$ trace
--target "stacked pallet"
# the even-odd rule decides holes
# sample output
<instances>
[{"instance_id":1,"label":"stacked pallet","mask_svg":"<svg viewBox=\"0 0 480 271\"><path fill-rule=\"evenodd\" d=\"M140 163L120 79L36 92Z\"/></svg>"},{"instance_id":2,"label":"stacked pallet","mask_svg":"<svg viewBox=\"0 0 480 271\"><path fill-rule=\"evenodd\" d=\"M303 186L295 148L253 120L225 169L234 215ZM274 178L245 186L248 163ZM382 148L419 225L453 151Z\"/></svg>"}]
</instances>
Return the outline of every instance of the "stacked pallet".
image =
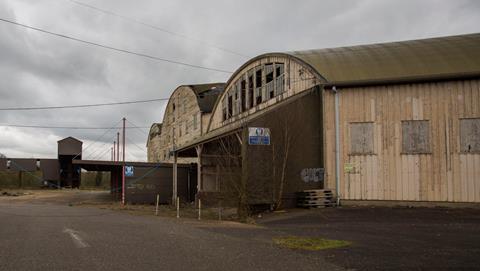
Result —
<instances>
[{"instance_id":1,"label":"stacked pallet","mask_svg":"<svg viewBox=\"0 0 480 271\"><path fill-rule=\"evenodd\" d=\"M336 204L332 191L324 189L317 190L306 190L297 193L297 206L305 208L317 208L334 207Z\"/></svg>"}]
</instances>

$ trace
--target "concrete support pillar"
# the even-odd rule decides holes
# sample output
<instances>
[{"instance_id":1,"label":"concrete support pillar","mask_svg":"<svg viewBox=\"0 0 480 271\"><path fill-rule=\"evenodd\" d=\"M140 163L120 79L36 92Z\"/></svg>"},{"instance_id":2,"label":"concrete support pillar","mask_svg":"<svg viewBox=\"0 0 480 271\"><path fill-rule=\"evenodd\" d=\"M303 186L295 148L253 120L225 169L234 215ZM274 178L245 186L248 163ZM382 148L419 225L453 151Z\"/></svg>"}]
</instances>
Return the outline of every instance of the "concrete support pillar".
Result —
<instances>
[{"instance_id":1,"label":"concrete support pillar","mask_svg":"<svg viewBox=\"0 0 480 271\"><path fill-rule=\"evenodd\" d=\"M195 147L196 149L198 159L197 166L197 195L202 189L202 155L203 145L199 145Z\"/></svg>"}]
</instances>

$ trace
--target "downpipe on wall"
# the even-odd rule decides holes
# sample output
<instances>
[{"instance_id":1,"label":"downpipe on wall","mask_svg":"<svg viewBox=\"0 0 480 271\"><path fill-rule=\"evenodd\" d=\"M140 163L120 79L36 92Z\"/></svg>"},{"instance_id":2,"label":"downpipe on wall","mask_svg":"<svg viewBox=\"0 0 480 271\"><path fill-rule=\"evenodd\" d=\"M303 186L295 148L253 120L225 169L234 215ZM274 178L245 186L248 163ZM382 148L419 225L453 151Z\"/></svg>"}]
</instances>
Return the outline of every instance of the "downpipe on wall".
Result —
<instances>
[{"instance_id":1,"label":"downpipe on wall","mask_svg":"<svg viewBox=\"0 0 480 271\"><path fill-rule=\"evenodd\" d=\"M339 206L340 204L340 190L339 192L340 186L340 143L339 110L339 93L335 85L334 87L333 85L332 90L334 92L335 110L335 174L335 181L336 201L336 205Z\"/></svg>"}]
</instances>

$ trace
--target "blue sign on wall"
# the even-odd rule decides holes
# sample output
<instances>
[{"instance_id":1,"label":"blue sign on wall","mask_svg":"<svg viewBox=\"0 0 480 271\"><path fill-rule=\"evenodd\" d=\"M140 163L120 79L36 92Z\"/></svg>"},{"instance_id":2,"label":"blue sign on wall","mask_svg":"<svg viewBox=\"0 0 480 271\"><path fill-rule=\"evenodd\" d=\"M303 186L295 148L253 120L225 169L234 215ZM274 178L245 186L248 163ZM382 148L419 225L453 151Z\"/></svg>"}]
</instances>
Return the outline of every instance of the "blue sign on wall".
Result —
<instances>
[{"instance_id":1,"label":"blue sign on wall","mask_svg":"<svg viewBox=\"0 0 480 271\"><path fill-rule=\"evenodd\" d=\"M128 177L133 177L134 175L134 167L132 166L125 166L125 176Z\"/></svg>"},{"instance_id":2,"label":"blue sign on wall","mask_svg":"<svg viewBox=\"0 0 480 271\"><path fill-rule=\"evenodd\" d=\"M249 127L249 137L248 139L249 145L270 145L270 132L269 128L253 127Z\"/></svg>"}]
</instances>

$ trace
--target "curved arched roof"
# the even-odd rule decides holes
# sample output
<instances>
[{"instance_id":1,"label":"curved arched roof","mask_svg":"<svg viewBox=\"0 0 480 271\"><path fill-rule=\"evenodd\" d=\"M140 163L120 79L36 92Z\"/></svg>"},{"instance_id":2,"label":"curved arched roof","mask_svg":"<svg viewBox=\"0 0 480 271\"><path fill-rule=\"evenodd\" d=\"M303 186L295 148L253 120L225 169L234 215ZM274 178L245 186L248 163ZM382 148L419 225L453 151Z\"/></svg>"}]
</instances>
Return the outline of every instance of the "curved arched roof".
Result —
<instances>
[{"instance_id":1,"label":"curved arched roof","mask_svg":"<svg viewBox=\"0 0 480 271\"><path fill-rule=\"evenodd\" d=\"M147 147L152 138L161 134L162 124L163 123L153 123L149 131L147 142Z\"/></svg>"},{"instance_id":2,"label":"curved arched roof","mask_svg":"<svg viewBox=\"0 0 480 271\"><path fill-rule=\"evenodd\" d=\"M324 84L359 84L399 82L404 82L420 80L443 79L480 76L480 33L433 38L343 47L284 52L273 52L260 55L251 59L238 68L228 80L228 86L237 74L250 64L262 58L281 56L290 56L302 62L314 70Z\"/></svg>"},{"instance_id":3,"label":"curved arched roof","mask_svg":"<svg viewBox=\"0 0 480 271\"><path fill-rule=\"evenodd\" d=\"M442 77L452 77L480 75L480 33L435 38L376 44L313 50L288 52L287 54L294 56L311 66L329 83L349 83L367 81L375 81L380 82L384 81L437 78Z\"/></svg>"},{"instance_id":4,"label":"curved arched roof","mask_svg":"<svg viewBox=\"0 0 480 271\"><path fill-rule=\"evenodd\" d=\"M480 33L424 39L333 48L286 52L276 52L263 54L250 59L236 70L227 81L226 87L232 83L233 79L249 65L261 59L276 56L291 57L311 68L316 74L324 85L343 84L349 85L360 84L376 84L396 82L406 82L420 80L432 80L480 76ZM213 110L217 108L220 101L218 98Z\"/></svg>"}]
</instances>

